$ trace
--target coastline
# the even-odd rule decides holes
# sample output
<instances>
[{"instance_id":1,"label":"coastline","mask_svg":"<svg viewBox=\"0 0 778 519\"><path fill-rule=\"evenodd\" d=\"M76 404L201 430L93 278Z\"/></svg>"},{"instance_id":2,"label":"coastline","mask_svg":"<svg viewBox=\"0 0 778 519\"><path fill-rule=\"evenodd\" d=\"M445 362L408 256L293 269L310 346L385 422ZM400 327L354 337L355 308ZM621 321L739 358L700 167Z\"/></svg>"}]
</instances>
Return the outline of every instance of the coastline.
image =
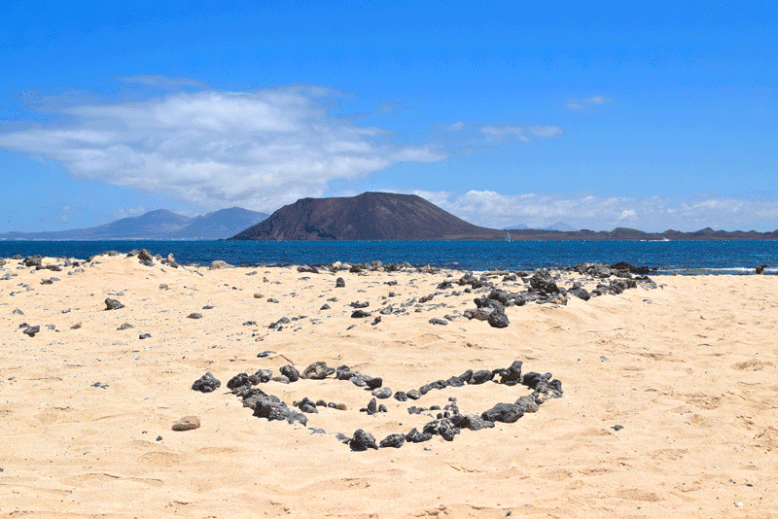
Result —
<instances>
[{"instance_id":1,"label":"coastline","mask_svg":"<svg viewBox=\"0 0 778 519\"><path fill-rule=\"evenodd\" d=\"M778 506L774 454L778 446L775 381L778 280L775 276L663 276L653 279L658 288L637 287L585 300L572 296L565 303L528 303L503 309L511 324L502 329L463 314L492 289L457 284L464 271L301 272L295 267L220 268L146 265L123 254L56 271L18 268L18 261L7 261L0 271L18 275L0 283L0 321L4 353L0 361L0 406L5 440L0 448L0 517L25 513L43 517L97 514L114 517L289 515L293 517L370 516L505 517L508 512L526 517L665 516L669 507L684 516L729 516L768 517ZM308 427L257 418L225 386L234 375L293 364L300 370L319 360L378 376L395 391L421 386L470 369L503 368L522 360L525 371L550 372L563 383L564 394L517 421L478 431L463 430L451 443L439 437L403 447L353 452L335 437L362 428L377 438L422 425L435 417L408 414L409 401L383 400L389 411L371 416L358 411L370 401L370 393L343 380L302 380L289 385L271 381L258 386L291 405L305 397L346 404L347 411L324 408L309 416ZM511 402L529 390L491 383L430 391L416 406L447 405L453 397L463 411L480 412L497 402ZM222 381L219 389L206 395L191 390L192 383L207 371ZM512 293L529 284L501 273L487 279ZM199 416L200 429L174 433L171 425L186 415ZM369 302L370 318L351 318L355 301ZM22 322L42 328L33 338L23 333ZM389 303L405 309L402 314L379 314ZM106 298L118 299L125 308L106 310ZM443 326L428 322L449 314L458 316ZM345 280L345 288L334 287L338 276ZM43 258L42 265L62 262ZM453 288L436 288L448 280Z\"/></svg>"}]
</instances>

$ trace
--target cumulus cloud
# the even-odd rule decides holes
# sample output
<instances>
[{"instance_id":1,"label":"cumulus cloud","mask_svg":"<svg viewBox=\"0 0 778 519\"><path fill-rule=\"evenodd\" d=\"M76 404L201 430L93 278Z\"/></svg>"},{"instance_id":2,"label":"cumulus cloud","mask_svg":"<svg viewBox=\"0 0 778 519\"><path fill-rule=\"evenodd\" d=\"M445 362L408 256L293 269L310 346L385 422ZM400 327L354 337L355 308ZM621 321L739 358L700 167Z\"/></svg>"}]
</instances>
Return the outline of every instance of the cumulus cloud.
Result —
<instances>
[{"instance_id":1,"label":"cumulus cloud","mask_svg":"<svg viewBox=\"0 0 778 519\"><path fill-rule=\"evenodd\" d=\"M610 101L610 99L601 95L595 95L584 98L570 98L566 104L566 108L577 111L593 111L595 106L602 105Z\"/></svg>"},{"instance_id":2,"label":"cumulus cloud","mask_svg":"<svg viewBox=\"0 0 778 519\"><path fill-rule=\"evenodd\" d=\"M544 228L561 221L578 229L609 230L622 225L650 231L663 231L670 228L686 231L696 230L708 226L718 229L738 229L747 230L754 228L771 231L778 227L778 200L746 200L734 198L708 196L695 200L685 200L654 196L645 198L629 197L606 197L589 194L538 194L534 193L504 194L489 190L472 190L465 193L414 191L419 195L457 216L476 224L496 228L524 225L534 228Z\"/></svg>"},{"instance_id":3,"label":"cumulus cloud","mask_svg":"<svg viewBox=\"0 0 778 519\"><path fill-rule=\"evenodd\" d=\"M527 134L538 137L551 138L557 137L563 133L561 128L554 126L547 126L539 125L523 127L519 126L507 126L485 125L480 128L480 132L489 138L496 139L512 137L527 143L530 139Z\"/></svg>"},{"instance_id":4,"label":"cumulus cloud","mask_svg":"<svg viewBox=\"0 0 778 519\"><path fill-rule=\"evenodd\" d=\"M0 134L0 147L59 161L75 176L147 192L171 194L181 200L207 207L221 207L237 204L248 208L270 210L305 196L320 196L327 190L329 180L361 178L400 162L433 162L445 159L447 154L435 145L402 146L391 142L383 129L357 125L352 121L330 115L325 106L332 101L333 91L322 87L302 87L298 86L249 92L228 92L206 91L177 93L150 100L121 103L88 103L64 108L57 113L58 123L43 123ZM158 81L155 76L145 76L132 81Z\"/></svg>"}]
</instances>

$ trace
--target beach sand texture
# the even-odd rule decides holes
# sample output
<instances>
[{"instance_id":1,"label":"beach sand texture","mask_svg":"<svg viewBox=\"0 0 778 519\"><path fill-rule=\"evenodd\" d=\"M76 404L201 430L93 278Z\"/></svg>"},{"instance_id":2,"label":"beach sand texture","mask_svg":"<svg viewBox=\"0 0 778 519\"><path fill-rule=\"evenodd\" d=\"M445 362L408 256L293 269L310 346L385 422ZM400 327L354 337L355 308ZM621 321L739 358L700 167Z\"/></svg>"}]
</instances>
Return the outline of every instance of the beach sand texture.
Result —
<instances>
[{"instance_id":1,"label":"beach sand texture","mask_svg":"<svg viewBox=\"0 0 778 519\"><path fill-rule=\"evenodd\" d=\"M638 288L584 302L572 296L567 306L529 304L505 309L511 324L502 330L461 316L443 327L427 321L473 307L473 294L439 295L408 315L353 320L350 301L370 301L367 311L433 293L441 280L458 280L462 272L300 273L294 268L171 268L157 263L150 268L123 256L99 256L79 273L36 271L8 259L0 274L18 274L0 282L0 517L199 518L266 517L492 518L503 517L778 517L778 276L657 277L658 289ZM308 427L256 418L225 385L237 373L294 364L300 371L317 360L334 367L343 364L384 380L384 386L404 391L472 369L505 368L515 360L524 361L524 371L550 372L563 383L564 397L548 401L516 422L474 432L465 429L450 443L437 436L428 442L354 453L334 436L363 428L377 438L423 426L432 417L407 414L409 405L446 405L453 396L464 413L479 413L499 402L512 402L530 390L491 383L432 391L417 402L382 401L390 412L369 416L358 411L370 401L370 393L344 380L304 380L286 385L271 381L259 387L289 403L306 397L347 404L348 411L324 408L308 416ZM209 395L193 391L190 385L208 371L223 383ZM198 416L202 425L196 430L173 432L172 425L186 415ZM267 326L283 317L306 316L274 331ZM126 307L107 312L105 298L117 298ZM22 333L24 323L42 326L34 338ZM334 288L337 276L345 279L346 288ZM277 352L264 359L256 356L265 349ZM331 310L319 309L332 296Z\"/></svg>"}]
</instances>

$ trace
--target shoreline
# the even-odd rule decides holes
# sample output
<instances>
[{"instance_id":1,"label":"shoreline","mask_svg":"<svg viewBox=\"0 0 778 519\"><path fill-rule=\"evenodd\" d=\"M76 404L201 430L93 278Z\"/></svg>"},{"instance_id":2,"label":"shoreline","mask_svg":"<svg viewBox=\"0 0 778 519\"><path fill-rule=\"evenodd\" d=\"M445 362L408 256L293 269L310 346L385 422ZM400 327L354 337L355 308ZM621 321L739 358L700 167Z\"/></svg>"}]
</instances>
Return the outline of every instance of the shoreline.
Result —
<instances>
[{"instance_id":1,"label":"shoreline","mask_svg":"<svg viewBox=\"0 0 778 519\"><path fill-rule=\"evenodd\" d=\"M533 272L542 268L563 271L570 271L587 262L568 266L558 265L524 269L516 268L470 269L459 268L447 264L415 263L404 262L383 264L379 259L371 262L354 262L350 263L339 261L334 262L301 264L292 262L280 264L274 263L245 263L233 265L228 263L232 268L281 268L312 267L336 272L343 269L334 265L348 265L349 269L353 265L363 270L382 271L395 271L403 269L415 269L420 272L430 268L474 273L479 275L505 271L520 274L524 272ZM612 264L591 262L592 265L609 266L624 264L631 273L637 273L639 268L641 273L657 276L667 276L684 275L688 276L711 275L749 275L753 274L778 275L778 268L762 264L761 273L757 267L694 267L667 269L669 268L643 266L639 267L621 261ZM86 260L73 257L32 255L24 256L18 254L11 257L0 257L0 261L10 262L17 261L24 261L30 258L46 259L49 263L62 260L89 263L93 257L105 255L118 255L137 256L140 250L134 249L127 252L107 250L93 256L89 256ZM219 258L207 263L185 263L184 267L195 268L208 268L211 264L222 262ZM153 259L160 261L165 258L159 253L155 254L142 248ZM173 257L172 252L166 257Z\"/></svg>"}]
</instances>

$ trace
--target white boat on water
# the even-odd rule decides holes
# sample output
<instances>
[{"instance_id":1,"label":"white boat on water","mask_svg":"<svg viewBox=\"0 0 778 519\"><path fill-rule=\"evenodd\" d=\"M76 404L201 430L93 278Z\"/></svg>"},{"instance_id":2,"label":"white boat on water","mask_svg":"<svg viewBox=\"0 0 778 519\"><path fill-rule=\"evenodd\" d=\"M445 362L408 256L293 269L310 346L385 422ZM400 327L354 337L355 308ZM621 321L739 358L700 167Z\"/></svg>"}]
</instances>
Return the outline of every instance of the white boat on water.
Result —
<instances>
[{"instance_id":1,"label":"white boat on water","mask_svg":"<svg viewBox=\"0 0 778 519\"><path fill-rule=\"evenodd\" d=\"M506 233L505 241L507 242L511 242L511 237L509 232Z\"/></svg>"}]
</instances>

